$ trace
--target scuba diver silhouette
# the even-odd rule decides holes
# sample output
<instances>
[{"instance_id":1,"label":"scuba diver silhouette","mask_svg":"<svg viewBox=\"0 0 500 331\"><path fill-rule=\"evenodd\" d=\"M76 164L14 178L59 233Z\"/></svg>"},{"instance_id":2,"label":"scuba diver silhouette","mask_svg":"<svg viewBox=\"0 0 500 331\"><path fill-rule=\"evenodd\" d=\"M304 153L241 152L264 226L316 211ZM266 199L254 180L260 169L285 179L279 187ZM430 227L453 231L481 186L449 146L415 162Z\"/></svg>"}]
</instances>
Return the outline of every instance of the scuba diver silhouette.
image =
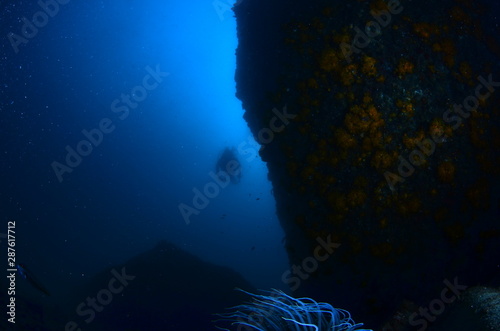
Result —
<instances>
[{"instance_id":1,"label":"scuba diver silhouette","mask_svg":"<svg viewBox=\"0 0 500 331\"><path fill-rule=\"evenodd\" d=\"M226 147L222 154L219 158L216 164L216 170L217 174L221 180L224 180L223 176L225 175L229 177L231 183L236 184L240 182L241 176L241 165L238 159L235 154L235 148Z\"/></svg>"},{"instance_id":2,"label":"scuba diver silhouette","mask_svg":"<svg viewBox=\"0 0 500 331\"><path fill-rule=\"evenodd\" d=\"M17 264L16 267L18 272L22 278L26 280L35 288L43 293L48 296L52 296L51 295L45 286L44 286L37 280L32 272L23 264Z\"/></svg>"}]
</instances>

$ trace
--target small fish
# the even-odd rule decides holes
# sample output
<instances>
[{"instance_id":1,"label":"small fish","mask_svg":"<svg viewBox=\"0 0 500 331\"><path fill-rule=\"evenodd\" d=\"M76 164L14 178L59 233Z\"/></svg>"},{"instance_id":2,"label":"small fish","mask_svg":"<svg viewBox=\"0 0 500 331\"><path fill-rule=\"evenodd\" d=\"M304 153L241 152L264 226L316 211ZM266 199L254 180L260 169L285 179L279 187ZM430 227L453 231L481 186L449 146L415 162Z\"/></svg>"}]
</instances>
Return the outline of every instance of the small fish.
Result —
<instances>
[{"instance_id":1,"label":"small fish","mask_svg":"<svg viewBox=\"0 0 500 331\"><path fill-rule=\"evenodd\" d=\"M43 293L48 296L52 296L51 295L47 289L37 280L32 272L23 264L17 264L16 267L18 272L22 278L26 280L34 287Z\"/></svg>"}]
</instances>

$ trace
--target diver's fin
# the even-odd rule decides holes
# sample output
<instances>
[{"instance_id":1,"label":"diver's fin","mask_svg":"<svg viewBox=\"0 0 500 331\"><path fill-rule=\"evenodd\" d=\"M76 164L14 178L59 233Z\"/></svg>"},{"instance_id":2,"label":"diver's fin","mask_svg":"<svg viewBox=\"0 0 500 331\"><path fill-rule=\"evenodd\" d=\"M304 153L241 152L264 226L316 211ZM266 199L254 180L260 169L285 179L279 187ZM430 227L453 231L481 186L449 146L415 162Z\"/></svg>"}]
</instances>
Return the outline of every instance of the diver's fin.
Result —
<instances>
[{"instance_id":1,"label":"diver's fin","mask_svg":"<svg viewBox=\"0 0 500 331\"><path fill-rule=\"evenodd\" d=\"M50 292L46 289L46 287L41 284L36 278L32 272L23 264L17 264L17 269L22 278L26 279L32 286L43 293L48 296L51 296Z\"/></svg>"}]
</instances>

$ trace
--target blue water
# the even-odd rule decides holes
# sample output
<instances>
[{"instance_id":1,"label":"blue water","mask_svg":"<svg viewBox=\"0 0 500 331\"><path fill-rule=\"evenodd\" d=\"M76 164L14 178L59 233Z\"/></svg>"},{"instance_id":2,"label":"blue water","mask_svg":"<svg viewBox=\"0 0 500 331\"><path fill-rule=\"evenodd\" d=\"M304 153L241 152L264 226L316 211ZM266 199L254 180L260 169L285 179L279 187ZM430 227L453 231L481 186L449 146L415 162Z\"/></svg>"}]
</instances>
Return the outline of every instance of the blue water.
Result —
<instances>
[{"instance_id":1,"label":"blue water","mask_svg":"<svg viewBox=\"0 0 500 331\"><path fill-rule=\"evenodd\" d=\"M7 221L16 221L16 259L34 269L54 295L62 295L103 268L115 265L154 246L163 238L209 262L230 267L239 272L257 288L285 288L280 276L287 268L282 232L275 214L275 203L265 164L258 158L258 148L243 118L242 105L235 96L235 51L237 44L235 20L227 5L216 8L211 1L105 1L70 1L50 9L54 17L36 15L42 8L34 1L19 1L1 4L1 65L0 98L1 148L0 233L7 233ZM197 215L190 215L188 224L179 211L179 204L193 205L194 189L202 190L213 180L210 174L225 147L239 147L242 170L241 182L222 188ZM31 22L34 14L38 21L37 31L27 28L23 37L24 16ZM84 156L66 158L69 151L79 149ZM20 283L20 290L33 297L31 289Z\"/></svg>"}]
</instances>

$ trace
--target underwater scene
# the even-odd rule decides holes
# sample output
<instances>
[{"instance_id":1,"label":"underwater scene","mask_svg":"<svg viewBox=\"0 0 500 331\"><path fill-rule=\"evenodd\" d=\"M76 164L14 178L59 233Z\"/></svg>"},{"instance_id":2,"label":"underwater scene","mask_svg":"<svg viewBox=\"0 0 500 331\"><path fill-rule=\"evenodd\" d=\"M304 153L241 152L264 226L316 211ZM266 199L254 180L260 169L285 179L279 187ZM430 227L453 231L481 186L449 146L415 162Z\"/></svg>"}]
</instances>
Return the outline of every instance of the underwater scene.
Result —
<instances>
[{"instance_id":1,"label":"underwater scene","mask_svg":"<svg viewBox=\"0 0 500 331\"><path fill-rule=\"evenodd\" d=\"M2 268L0 280L1 331L467 331L500 331L500 2L493 0L197 0L193 1L153 0L8 0L0 2L0 247Z\"/></svg>"}]
</instances>

